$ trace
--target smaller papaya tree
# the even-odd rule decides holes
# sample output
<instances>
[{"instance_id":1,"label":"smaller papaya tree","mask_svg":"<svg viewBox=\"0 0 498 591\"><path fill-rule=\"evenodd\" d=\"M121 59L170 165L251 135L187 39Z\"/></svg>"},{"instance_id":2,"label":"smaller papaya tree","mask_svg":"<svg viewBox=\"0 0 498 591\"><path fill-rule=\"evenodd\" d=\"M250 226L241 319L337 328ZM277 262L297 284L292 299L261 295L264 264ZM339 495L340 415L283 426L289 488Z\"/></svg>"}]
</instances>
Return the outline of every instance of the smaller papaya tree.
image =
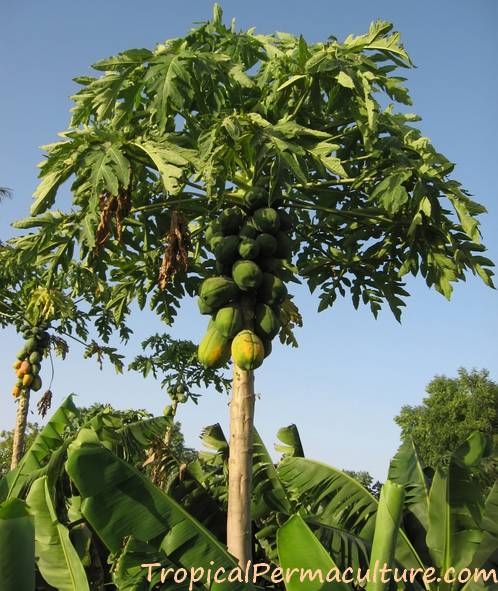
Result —
<instances>
[{"instance_id":1,"label":"smaller papaya tree","mask_svg":"<svg viewBox=\"0 0 498 591\"><path fill-rule=\"evenodd\" d=\"M283 343L296 344L292 329L302 321L285 284L304 279L312 292L319 290L320 312L332 306L338 296L349 294L355 307L366 303L375 316L386 302L398 320L407 295L404 274L421 275L427 284L450 298L453 283L464 280L469 271L492 287L490 261L483 256L477 216L485 211L450 175L454 167L415 127L418 117L381 106L385 101L412 104L403 79L396 70L411 67L411 60L389 22L373 22L367 34L313 44L290 34L262 35L252 30L241 32L223 23L221 7L215 5L212 19L179 38L159 44L155 49L131 49L93 64L98 76L79 76L70 125L60 141L48 146L30 216L18 224L32 232L12 242L20 255L46 264L46 282L62 271L74 268L81 292L124 324L134 301L142 308L147 304L167 323L172 323L184 296L200 295L200 312L213 316L199 348L199 357L208 367L220 366L233 356L233 378L230 425L227 543L229 551L244 565L251 557L251 495L254 401L254 376L277 333ZM71 177L72 209L62 212L51 208L62 185Z\"/></svg>"}]
</instances>

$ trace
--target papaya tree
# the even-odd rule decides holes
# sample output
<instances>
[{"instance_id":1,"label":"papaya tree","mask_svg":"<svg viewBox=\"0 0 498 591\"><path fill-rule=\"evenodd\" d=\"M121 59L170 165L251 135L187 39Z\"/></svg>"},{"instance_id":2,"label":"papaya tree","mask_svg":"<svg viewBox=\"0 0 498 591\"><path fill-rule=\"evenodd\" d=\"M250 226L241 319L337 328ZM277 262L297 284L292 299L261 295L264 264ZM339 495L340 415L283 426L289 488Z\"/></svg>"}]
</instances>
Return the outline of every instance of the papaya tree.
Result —
<instances>
[{"instance_id":1,"label":"papaya tree","mask_svg":"<svg viewBox=\"0 0 498 591\"><path fill-rule=\"evenodd\" d=\"M41 279L44 275L43 266L33 266L9 244L0 245L0 264L2 268L2 280L0 286L0 327L11 326L15 328L24 341L13 363L15 378L12 394L17 404L16 419L12 440L11 470L17 466L25 450L25 439L28 413L31 395L41 390L43 384L41 371L44 359L50 358L51 377L47 388L37 403L39 413L44 417L50 406L52 398L51 386L54 373L52 351L64 359L69 349L68 338L84 346L84 357L96 357L102 367L102 358L107 357L119 372L123 367L122 358L113 347L98 343L93 339L89 342L87 325L90 321L95 325L100 336L107 342L111 329L110 321L99 307L92 306L82 309L72 298L72 284L77 278L72 274L60 274L46 286ZM122 336L127 337L127 332L122 330Z\"/></svg>"},{"instance_id":2,"label":"papaya tree","mask_svg":"<svg viewBox=\"0 0 498 591\"><path fill-rule=\"evenodd\" d=\"M214 368L234 359L230 421L227 543L229 551L244 565L251 556L251 522L250 507L254 394L254 372L271 350L271 341L277 334L283 343L296 345L293 329L302 320L288 290L289 283L305 281L312 292L319 290L319 312L331 307L338 296L350 295L354 306L368 305L375 316L386 303L399 321L407 294L404 275L419 275L432 287L450 299L453 285L471 272L492 287L490 261L484 257L477 216L485 211L450 175L454 167L414 125L420 118L394 107L412 104L399 71L411 67L411 60L389 22L373 22L367 34L313 44L290 34L265 35L224 25L220 7L215 4L213 18L179 38L160 43L153 49L131 49L94 63L95 76L79 76L70 123L61 140L47 146L30 217L19 223L30 232L12 242L19 254L44 263L46 283L70 268L80 277L79 286L94 305L102 305L119 324L125 323L135 301L141 309L148 304L162 322L172 323L184 297L199 294L199 310L212 318L198 351L200 361ZM73 206L63 211L53 208L65 182L69 180Z\"/></svg>"}]
</instances>

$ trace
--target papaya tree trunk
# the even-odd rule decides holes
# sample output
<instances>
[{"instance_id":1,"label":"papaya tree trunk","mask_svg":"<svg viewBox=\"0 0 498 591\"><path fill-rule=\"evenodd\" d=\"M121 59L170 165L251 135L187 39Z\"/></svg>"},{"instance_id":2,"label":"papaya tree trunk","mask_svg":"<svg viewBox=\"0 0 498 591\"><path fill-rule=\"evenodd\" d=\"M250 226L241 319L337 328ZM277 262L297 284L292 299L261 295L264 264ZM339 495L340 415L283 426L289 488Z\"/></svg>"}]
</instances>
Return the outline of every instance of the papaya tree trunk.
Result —
<instances>
[{"instance_id":1,"label":"papaya tree trunk","mask_svg":"<svg viewBox=\"0 0 498 591\"><path fill-rule=\"evenodd\" d=\"M24 451L26 429L29 404L29 390L26 390L26 392L21 394L18 404L15 427L14 431L11 464L10 469L12 470L16 468L23 455Z\"/></svg>"},{"instance_id":2,"label":"papaya tree trunk","mask_svg":"<svg viewBox=\"0 0 498 591\"><path fill-rule=\"evenodd\" d=\"M234 364L234 368L232 388L232 398L230 406L230 431L228 489L227 544L229 552L238 559L240 567L245 568L248 561L252 560L251 502L254 410L255 397L254 392L254 371L243 371Z\"/></svg>"}]
</instances>

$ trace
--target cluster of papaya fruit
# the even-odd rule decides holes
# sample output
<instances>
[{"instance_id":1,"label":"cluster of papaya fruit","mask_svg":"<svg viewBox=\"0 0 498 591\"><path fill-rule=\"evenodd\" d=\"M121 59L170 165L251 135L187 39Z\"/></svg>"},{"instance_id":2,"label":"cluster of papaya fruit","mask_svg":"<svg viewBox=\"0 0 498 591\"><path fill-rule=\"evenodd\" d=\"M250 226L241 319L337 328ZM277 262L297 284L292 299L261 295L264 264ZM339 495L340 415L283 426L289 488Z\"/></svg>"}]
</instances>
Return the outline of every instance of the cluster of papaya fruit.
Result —
<instances>
[{"instance_id":1,"label":"cluster of papaya fruit","mask_svg":"<svg viewBox=\"0 0 498 591\"><path fill-rule=\"evenodd\" d=\"M24 345L17 355L17 359L13 365L16 372L17 380L16 384L13 389L12 393L15 398L19 397L22 393L29 390L38 391L42 386L42 381L39 375L43 355L49 345L50 339L48 332L49 325L46 322L37 326L31 326L27 321L22 325L23 337L25 340Z\"/></svg>"},{"instance_id":2,"label":"cluster of papaya fruit","mask_svg":"<svg viewBox=\"0 0 498 591\"><path fill-rule=\"evenodd\" d=\"M181 404L186 402L188 398L188 394L185 387L182 383L176 383L178 384L173 384L168 387L167 392L170 397L173 404L165 406L163 413L166 417L175 415L177 406L179 403Z\"/></svg>"},{"instance_id":3,"label":"cluster of papaya fruit","mask_svg":"<svg viewBox=\"0 0 498 591\"><path fill-rule=\"evenodd\" d=\"M198 302L200 313L212 316L205 335L199 346L198 359L205 367L216 368L226 364L231 354L235 363L243 370L251 370L259 367L271 351L271 342L280 330L280 306L287 296L287 290L282 278L284 262L292 257L292 242L290 236L294 222L291 214L284 209L280 200L271 201L266 188L255 186L245 193L241 207L234 206L224 209L218 219L210 223L205 234L206 244L215 255L217 276L208 278L201 284Z\"/></svg>"}]
</instances>

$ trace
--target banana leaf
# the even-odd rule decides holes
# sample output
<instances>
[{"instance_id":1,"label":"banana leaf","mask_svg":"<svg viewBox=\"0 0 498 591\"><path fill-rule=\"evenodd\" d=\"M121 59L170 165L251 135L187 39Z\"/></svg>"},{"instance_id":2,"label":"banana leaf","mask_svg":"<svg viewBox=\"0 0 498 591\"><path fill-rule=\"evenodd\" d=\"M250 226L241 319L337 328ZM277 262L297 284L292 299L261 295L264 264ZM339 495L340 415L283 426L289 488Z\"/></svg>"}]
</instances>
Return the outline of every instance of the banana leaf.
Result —
<instances>
[{"instance_id":1,"label":"banana leaf","mask_svg":"<svg viewBox=\"0 0 498 591\"><path fill-rule=\"evenodd\" d=\"M66 470L83 499L81 510L85 518L108 549L114 553L119 552L127 538L132 535L139 542L147 543L163 552L174 565L188 569L194 566L208 569L213 563L229 570L237 566L237 562L214 536L168 495L156 487L143 475L103 446L91 430L83 429L69 448ZM250 584L233 583L233 590L254 589ZM220 591L224 588L223 584L213 584L210 589Z\"/></svg>"},{"instance_id":2,"label":"banana leaf","mask_svg":"<svg viewBox=\"0 0 498 591\"><path fill-rule=\"evenodd\" d=\"M405 490L404 513L402 519L402 527L411 541L418 554L426 565L432 565L432 560L426 542L426 537L429 526L429 494L430 482L422 465L412 439L408 438L400 447L391 462L388 475L388 479L403 486Z\"/></svg>"},{"instance_id":3,"label":"banana leaf","mask_svg":"<svg viewBox=\"0 0 498 591\"><path fill-rule=\"evenodd\" d=\"M275 511L287 515L291 514L291 504L283 487L271 457L256 429L254 429L253 436L253 479L252 502L252 513L253 519L261 519Z\"/></svg>"},{"instance_id":4,"label":"banana leaf","mask_svg":"<svg viewBox=\"0 0 498 591\"><path fill-rule=\"evenodd\" d=\"M177 583L169 576L161 584L161 568L151 567L149 582L149 569L141 566L142 564L147 565L160 564L163 569L174 568L176 566L169 560L163 552L144 542L138 541L131 535L127 540L122 551L114 557L112 564L113 580L119 591L150 591L158 589L162 591L200 591L203 587L196 584L190 585L188 580L184 583Z\"/></svg>"},{"instance_id":5,"label":"banana leaf","mask_svg":"<svg viewBox=\"0 0 498 591\"><path fill-rule=\"evenodd\" d=\"M278 530L277 537L278 554L287 591L352 591L353 587L340 581L333 581L327 582L327 575L334 572L337 577L340 573L339 569L325 549L302 518L298 515L294 515Z\"/></svg>"},{"instance_id":6,"label":"banana leaf","mask_svg":"<svg viewBox=\"0 0 498 591\"><path fill-rule=\"evenodd\" d=\"M275 450L280 453L282 453L285 458L286 456L293 457L304 457L304 451L298 430L295 424L293 424L282 428L277 432L277 437L283 444L275 444Z\"/></svg>"},{"instance_id":7,"label":"banana leaf","mask_svg":"<svg viewBox=\"0 0 498 591\"><path fill-rule=\"evenodd\" d=\"M404 493L403 486L388 480L384 484L381 491L378 508L375 520L375 528L370 559L370 573L374 572L376 565L381 568L385 565L392 569L394 565L394 557L403 509ZM385 591L391 587L391 583L388 581L384 583L379 575L374 579L372 578L367 584L366 591Z\"/></svg>"},{"instance_id":8,"label":"banana leaf","mask_svg":"<svg viewBox=\"0 0 498 591\"><path fill-rule=\"evenodd\" d=\"M34 472L45 466L52 456L64 443L64 433L70 422L79 416L79 411L72 400L74 395L70 394L63 402L33 442L22 458L16 469L6 474L0 482L0 500L13 498L19 495L28 480L32 480Z\"/></svg>"},{"instance_id":9,"label":"banana leaf","mask_svg":"<svg viewBox=\"0 0 498 591\"><path fill-rule=\"evenodd\" d=\"M278 467L278 474L290 498L301 506L307 517L314 519L325 525L342 529L359 537L372 544L375 526L375 516L378 505L378 500L354 478L341 471L321 463L302 458L288 458L283 459ZM400 530L396 551L396 561L406 568L424 568L424 563L404 531Z\"/></svg>"},{"instance_id":10,"label":"banana leaf","mask_svg":"<svg viewBox=\"0 0 498 591\"><path fill-rule=\"evenodd\" d=\"M35 591L35 546L33 521L24 502L19 499L11 499L0 504L0 583L2 591Z\"/></svg>"},{"instance_id":11,"label":"banana leaf","mask_svg":"<svg viewBox=\"0 0 498 591\"><path fill-rule=\"evenodd\" d=\"M26 501L30 511L34 518L35 532L35 550L37 566L44 580L59 591L90 591L85 571L77 552L71 542L68 529L58 521L57 515L50 495L46 475L36 480L32 485Z\"/></svg>"},{"instance_id":12,"label":"banana leaf","mask_svg":"<svg viewBox=\"0 0 498 591\"><path fill-rule=\"evenodd\" d=\"M480 545L483 535L481 524L484 507L480 483L474 473L477 466L488 448L488 441L484 435L475 431L461 447L452 454L447 471L437 470L434 476L429 495L429 523L427 542L434 564L444 571L451 567L457 570L468 567ZM452 584L441 584L441 589L450 589Z\"/></svg>"},{"instance_id":13,"label":"banana leaf","mask_svg":"<svg viewBox=\"0 0 498 591\"><path fill-rule=\"evenodd\" d=\"M483 533L482 539L469 567L472 572L476 569L482 569L488 573L495 572L495 579L492 575L487 582L488 588L495 588L498 584L498 480L489 493L485 504L481 526ZM479 591L485 588L485 581L477 582L471 580L462 586L462 591Z\"/></svg>"}]
</instances>

